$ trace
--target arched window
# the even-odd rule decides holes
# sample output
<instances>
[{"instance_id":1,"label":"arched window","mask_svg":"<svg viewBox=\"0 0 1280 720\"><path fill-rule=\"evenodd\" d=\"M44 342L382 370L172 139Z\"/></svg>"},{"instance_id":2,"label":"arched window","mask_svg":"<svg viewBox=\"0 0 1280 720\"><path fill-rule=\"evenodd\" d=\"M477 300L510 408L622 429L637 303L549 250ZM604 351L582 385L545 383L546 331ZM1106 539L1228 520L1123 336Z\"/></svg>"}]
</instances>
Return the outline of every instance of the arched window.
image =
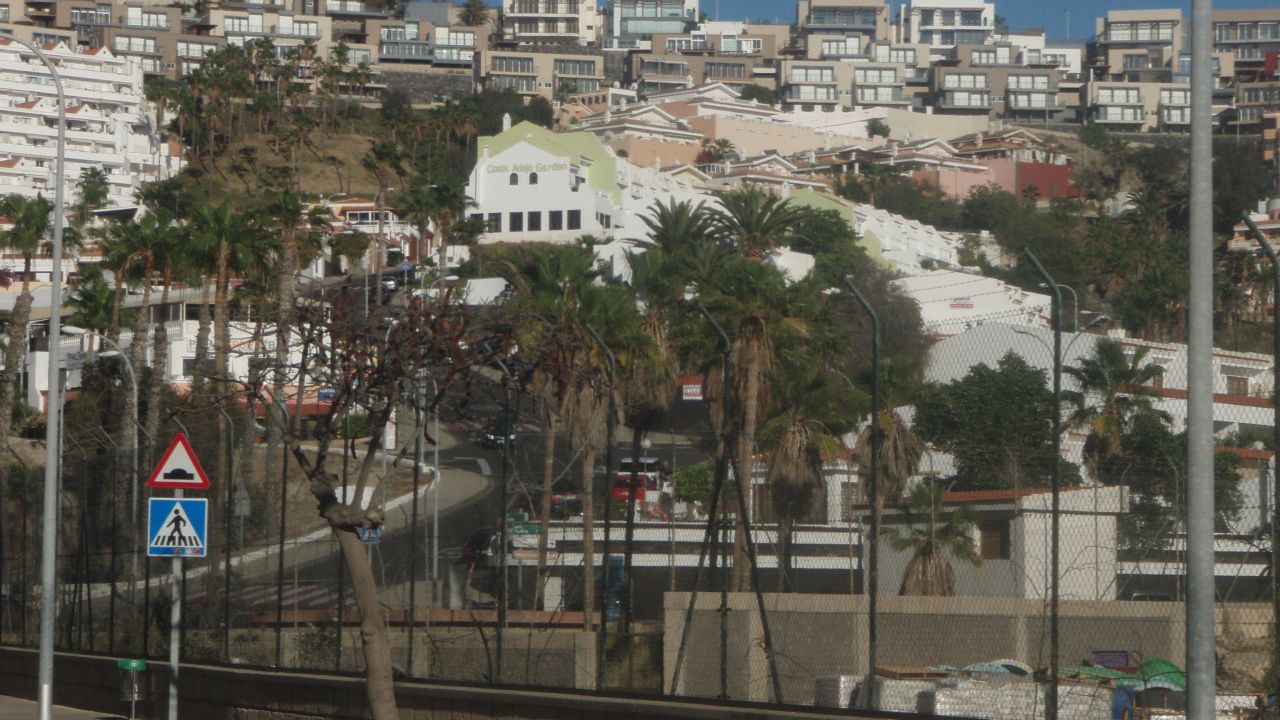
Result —
<instances>
[{"instance_id":1,"label":"arched window","mask_svg":"<svg viewBox=\"0 0 1280 720\"><path fill-rule=\"evenodd\" d=\"M518 177L519 177L517 173L511 173L509 177L509 184L513 186L518 185Z\"/></svg>"},{"instance_id":2,"label":"arched window","mask_svg":"<svg viewBox=\"0 0 1280 720\"><path fill-rule=\"evenodd\" d=\"M529 174L529 185L538 185L538 176L536 172L534 172Z\"/></svg>"}]
</instances>

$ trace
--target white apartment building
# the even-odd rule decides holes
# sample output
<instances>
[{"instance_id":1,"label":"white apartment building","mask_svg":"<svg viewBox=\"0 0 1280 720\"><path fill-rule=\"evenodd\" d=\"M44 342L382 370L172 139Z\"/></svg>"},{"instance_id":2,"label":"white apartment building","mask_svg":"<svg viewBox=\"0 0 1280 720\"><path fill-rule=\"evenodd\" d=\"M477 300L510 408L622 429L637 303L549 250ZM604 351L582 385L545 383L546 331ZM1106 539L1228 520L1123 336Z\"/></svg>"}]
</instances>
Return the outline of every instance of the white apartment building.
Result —
<instances>
[{"instance_id":1,"label":"white apartment building","mask_svg":"<svg viewBox=\"0 0 1280 720\"><path fill-rule=\"evenodd\" d=\"M157 129L144 97L142 67L134 60L115 57L108 48L100 48L79 52L62 43L45 46L44 51L58 69L67 96L66 183L64 190L69 204L76 199L75 183L87 168L102 169L110 184L106 210L136 207L135 195L144 183L167 178L181 168L180 148L165 141ZM58 111L55 86L46 68L31 52L9 39L0 38L0 194L42 195L52 200L55 190L54 168L57 151Z\"/></svg>"},{"instance_id":2,"label":"white apartment building","mask_svg":"<svg viewBox=\"0 0 1280 720\"><path fill-rule=\"evenodd\" d=\"M545 44L572 44L581 45L598 44L603 27L603 17L593 0L508 0L504 4L505 38L520 43Z\"/></svg>"},{"instance_id":3,"label":"white apartment building","mask_svg":"<svg viewBox=\"0 0 1280 720\"><path fill-rule=\"evenodd\" d=\"M984 44L990 40L995 30L995 5L977 0L911 0L903 11L902 21L907 43L928 45L935 57L940 58L944 56L958 45L971 45Z\"/></svg>"}]
</instances>

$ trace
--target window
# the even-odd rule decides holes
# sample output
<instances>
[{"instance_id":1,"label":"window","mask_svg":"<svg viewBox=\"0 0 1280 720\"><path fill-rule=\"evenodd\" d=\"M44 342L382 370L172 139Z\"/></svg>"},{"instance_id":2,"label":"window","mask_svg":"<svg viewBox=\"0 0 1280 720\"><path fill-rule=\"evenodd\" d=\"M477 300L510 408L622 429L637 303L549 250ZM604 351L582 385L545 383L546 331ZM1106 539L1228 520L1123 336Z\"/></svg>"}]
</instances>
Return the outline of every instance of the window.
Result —
<instances>
[{"instance_id":1,"label":"window","mask_svg":"<svg viewBox=\"0 0 1280 720\"><path fill-rule=\"evenodd\" d=\"M510 232L523 232L523 214L520 212L509 212L509 228Z\"/></svg>"},{"instance_id":2,"label":"window","mask_svg":"<svg viewBox=\"0 0 1280 720\"><path fill-rule=\"evenodd\" d=\"M488 85L496 89L509 89L518 92L532 92L536 90L536 82L534 78L530 77L511 76L503 75L496 75L489 78Z\"/></svg>"},{"instance_id":3,"label":"window","mask_svg":"<svg viewBox=\"0 0 1280 720\"><path fill-rule=\"evenodd\" d=\"M595 75L596 63L593 61L571 60L556 60L554 64L554 71L556 75L575 75L590 76Z\"/></svg>"},{"instance_id":4,"label":"window","mask_svg":"<svg viewBox=\"0 0 1280 720\"><path fill-rule=\"evenodd\" d=\"M156 52L156 42L154 38L133 37L125 36L116 36L114 49L118 52L141 52L152 53Z\"/></svg>"},{"instance_id":5,"label":"window","mask_svg":"<svg viewBox=\"0 0 1280 720\"><path fill-rule=\"evenodd\" d=\"M515 186L518 185L519 175L516 173L511 173L509 176L509 185Z\"/></svg>"},{"instance_id":6,"label":"window","mask_svg":"<svg viewBox=\"0 0 1280 720\"><path fill-rule=\"evenodd\" d=\"M224 17L224 32L229 33L244 33L249 32L249 19L246 17Z\"/></svg>"},{"instance_id":7,"label":"window","mask_svg":"<svg viewBox=\"0 0 1280 720\"><path fill-rule=\"evenodd\" d=\"M1011 555L1010 521L1006 519L990 519L977 522L979 530L979 553L982 560L991 560L1010 559Z\"/></svg>"},{"instance_id":8,"label":"window","mask_svg":"<svg viewBox=\"0 0 1280 720\"><path fill-rule=\"evenodd\" d=\"M920 14L920 26L930 26L934 25L934 16L935 14L933 10L922 10Z\"/></svg>"},{"instance_id":9,"label":"window","mask_svg":"<svg viewBox=\"0 0 1280 720\"><path fill-rule=\"evenodd\" d=\"M869 68L855 70L855 82L860 85L865 84L895 84L897 80L896 70L887 68Z\"/></svg>"},{"instance_id":10,"label":"window","mask_svg":"<svg viewBox=\"0 0 1280 720\"><path fill-rule=\"evenodd\" d=\"M1011 75L1008 79L1008 88L1014 90L1045 90L1049 89L1049 77L1046 75Z\"/></svg>"},{"instance_id":11,"label":"window","mask_svg":"<svg viewBox=\"0 0 1280 720\"><path fill-rule=\"evenodd\" d=\"M491 70L495 72L534 73L534 64L532 58L520 57L509 57L497 56L492 58L491 66Z\"/></svg>"},{"instance_id":12,"label":"window","mask_svg":"<svg viewBox=\"0 0 1280 720\"><path fill-rule=\"evenodd\" d=\"M548 211L548 218L549 230L555 231L563 229L563 212L558 210Z\"/></svg>"},{"instance_id":13,"label":"window","mask_svg":"<svg viewBox=\"0 0 1280 720\"><path fill-rule=\"evenodd\" d=\"M538 176L536 172L532 172L534 173L530 173L528 183L530 185L538 185Z\"/></svg>"},{"instance_id":14,"label":"window","mask_svg":"<svg viewBox=\"0 0 1280 720\"><path fill-rule=\"evenodd\" d=\"M1226 376L1227 395L1249 395L1249 383L1247 377L1233 376Z\"/></svg>"},{"instance_id":15,"label":"window","mask_svg":"<svg viewBox=\"0 0 1280 720\"><path fill-rule=\"evenodd\" d=\"M1166 105L1190 105L1190 90L1177 90L1165 89L1161 91L1161 104Z\"/></svg>"},{"instance_id":16,"label":"window","mask_svg":"<svg viewBox=\"0 0 1280 720\"><path fill-rule=\"evenodd\" d=\"M502 232L502 213L489 213L487 216L487 231L497 233Z\"/></svg>"},{"instance_id":17,"label":"window","mask_svg":"<svg viewBox=\"0 0 1280 720\"><path fill-rule=\"evenodd\" d=\"M577 230L581 228L581 210L569 210L567 213L567 226L569 230Z\"/></svg>"},{"instance_id":18,"label":"window","mask_svg":"<svg viewBox=\"0 0 1280 720\"><path fill-rule=\"evenodd\" d=\"M1141 96L1138 88L1122 88L1100 88L1098 91L1098 103L1103 104L1142 104Z\"/></svg>"},{"instance_id":19,"label":"window","mask_svg":"<svg viewBox=\"0 0 1280 720\"><path fill-rule=\"evenodd\" d=\"M527 230L531 232L541 231L542 227L541 221L542 215L540 211L533 211L528 213Z\"/></svg>"},{"instance_id":20,"label":"window","mask_svg":"<svg viewBox=\"0 0 1280 720\"><path fill-rule=\"evenodd\" d=\"M960 13L960 25L968 27L980 27L984 25L982 17L982 12L978 10L962 10Z\"/></svg>"},{"instance_id":21,"label":"window","mask_svg":"<svg viewBox=\"0 0 1280 720\"><path fill-rule=\"evenodd\" d=\"M813 82L834 82L834 70L829 67L810 67L800 66L791 68L790 77L790 81L794 83Z\"/></svg>"},{"instance_id":22,"label":"window","mask_svg":"<svg viewBox=\"0 0 1280 720\"><path fill-rule=\"evenodd\" d=\"M915 65L916 61L916 51L913 49L891 49L889 57L889 62L902 63L910 65Z\"/></svg>"},{"instance_id":23,"label":"window","mask_svg":"<svg viewBox=\"0 0 1280 720\"><path fill-rule=\"evenodd\" d=\"M843 57L857 55L859 51L859 39L857 36L838 40L822 40L821 53L823 57Z\"/></svg>"},{"instance_id":24,"label":"window","mask_svg":"<svg viewBox=\"0 0 1280 720\"><path fill-rule=\"evenodd\" d=\"M987 79L985 74L955 73L944 76L944 88L983 88L987 87Z\"/></svg>"},{"instance_id":25,"label":"window","mask_svg":"<svg viewBox=\"0 0 1280 720\"><path fill-rule=\"evenodd\" d=\"M747 76L746 66L742 64L732 63L707 62L705 66L704 73L705 77L710 78L715 77L720 78L745 79Z\"/></svg>"}]
</instances>

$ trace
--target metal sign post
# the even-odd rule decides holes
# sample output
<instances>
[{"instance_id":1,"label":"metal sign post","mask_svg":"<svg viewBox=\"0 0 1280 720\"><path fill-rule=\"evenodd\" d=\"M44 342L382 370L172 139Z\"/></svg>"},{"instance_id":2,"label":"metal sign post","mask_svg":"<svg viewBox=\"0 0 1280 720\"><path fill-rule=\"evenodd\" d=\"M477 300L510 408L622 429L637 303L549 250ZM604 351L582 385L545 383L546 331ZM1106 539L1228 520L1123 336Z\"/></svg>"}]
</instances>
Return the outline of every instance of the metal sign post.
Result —
<instances>
[{"instance_id":1,"label":"metal sign post","mask_svg":"<svg viewBox=\"0 0 1280 720\"><path fill-rule=\"evenodd\" d=\"M149 503L147 556L171 556L171 596L168 704L168 720L178 720L178 686L181 643L180 630L182 619L182 558L187 557L206 557L208 545L207 521L208 517L207 499L184 499L185 489L209 489L210 482L185 435L178 433L153 471L148 483L153 488L174 488L173 498L151 498Z\"/></svg>"}]
</instances>

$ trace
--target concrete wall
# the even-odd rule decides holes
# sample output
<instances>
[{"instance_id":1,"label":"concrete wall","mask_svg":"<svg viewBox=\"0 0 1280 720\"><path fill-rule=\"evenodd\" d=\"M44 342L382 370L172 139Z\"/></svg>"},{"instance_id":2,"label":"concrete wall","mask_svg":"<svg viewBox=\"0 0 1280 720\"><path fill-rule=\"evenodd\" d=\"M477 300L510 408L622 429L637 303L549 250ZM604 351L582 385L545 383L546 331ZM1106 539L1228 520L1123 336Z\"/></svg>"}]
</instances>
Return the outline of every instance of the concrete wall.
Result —
<instances>
[{"instance_id":1,"label":"concrete wall","mask_svg":"<svg viewBox=\"0 0 1280 720\"><path fill-rule=\"evenodd\" d=\"M448 98L460 98L471 94L474 89L474 82L470 71L446 72L420 72L390 69L384 64L381 75L389 90L399 90L405 93L412 103L429 103Z\"/></svg>"},{"instance_id":2,"label":"concrete wall","mask_svg":"<svg viewBox=\"0 0 1280 720\"><path fill-rule=\"evenodd\" d=\"M882 596L879 600L878 665L919 666L944 663L959 666L1005 658L1019 660L1037 668L1047 664L1049 620L1044 601L1010 598ZM785 702L812 703L814 677L823 675L867 673L866 651L867 597L862 595L766 594L765 601ZM1167 658L1179 663L1185 654L1184 605L1168 602L1066 601L1061 602L1061 656L1064 664L1077 664L1095 650L1126 650L1143 659ZM767 661L754 595L735 593L729 597L728 648L728 684L730 697L766 701L770 696ZM719 686L719 593L699 593L677 694L715 696ZM664 687L671 688L690 593L667 593L664 650ZM1268 611L1260 604L1232 617L1246 617L1260 625L1270 619Z\"/></svg>"},{"instance_id":3,"label":"concrete wall","mask_svg":"<svg viewBox=\"0 0 1280 720\"><path fill-rule=\"evenodd\" d=\"M798 711L786 709L625 697L608 697L574 693L421 683L397 683L397 698L402 718L417 720L478 720L492 718L511 720L554 717L563 720L771 720L840 720L858 715ZM357 677L276 672L264 669L183 665L180 686L180 716L185 720L355 720L369 717L363 679ZM60 653L55 662L55 703L103 713L128 713L128 705L118 699L118 674L114 658ZM0 649L0 694L35 699L37 661L35 650ZM166 702L167 666L153 666L145 675L148 701L139 707L139 717L162 717Z\"/></svg>"}]
</instances>

